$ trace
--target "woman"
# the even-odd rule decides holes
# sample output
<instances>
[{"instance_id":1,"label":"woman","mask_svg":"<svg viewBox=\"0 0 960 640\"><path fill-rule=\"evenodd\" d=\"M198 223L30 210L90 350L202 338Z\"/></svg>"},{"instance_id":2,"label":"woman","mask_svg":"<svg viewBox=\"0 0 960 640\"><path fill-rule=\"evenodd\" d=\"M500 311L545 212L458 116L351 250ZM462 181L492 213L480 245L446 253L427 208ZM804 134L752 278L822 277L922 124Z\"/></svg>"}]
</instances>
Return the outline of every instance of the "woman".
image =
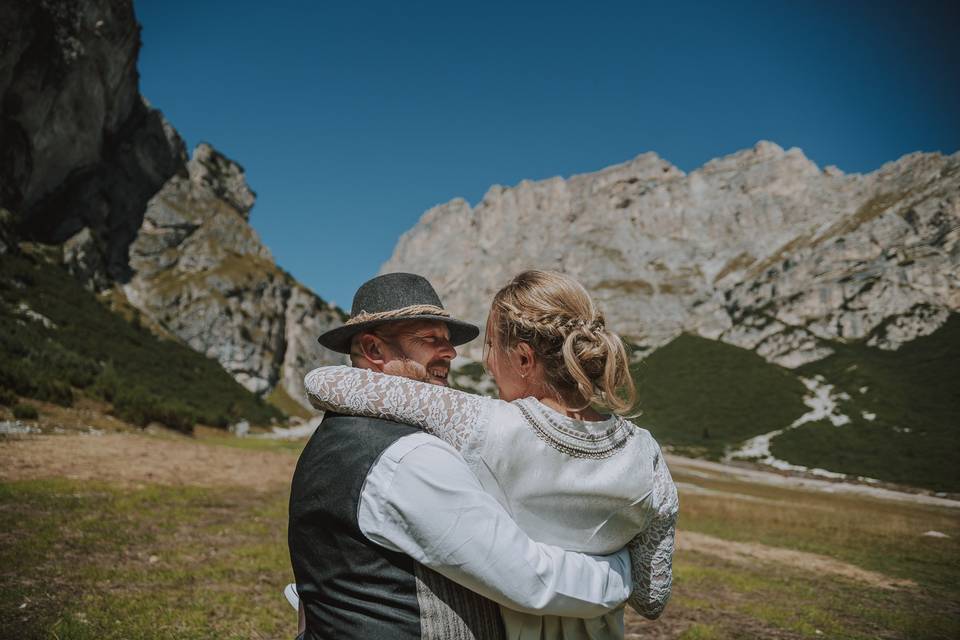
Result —
<instances>
[{"instance_id":1,"label":"woman","mask_svg":"<svg viewBox=\"0 0 960 640\"><path fill-rule=\"evenodd\" d=\"M669 598L677 503L676 489L654 437L620 416L633 406L635 395L626 352L620 338L608 329L586 290L573 279L555 272L529 271L522 273L495 295L486 327L485 362L499 389L499 401L392 375L345 367L323 367L307 374L305 382L311 402L320 409L385 418L418 426L458 448L486 490L512 514L518 524L534 539L568 549L606 555L629 544L635 588L629 602L642 616L657 618ZM605 616L589 620L530 615L502 609L508 638L624 638L623 607ZM593 406L610 408L614 415L602 416Z\"/></svg>"}]
</instances>

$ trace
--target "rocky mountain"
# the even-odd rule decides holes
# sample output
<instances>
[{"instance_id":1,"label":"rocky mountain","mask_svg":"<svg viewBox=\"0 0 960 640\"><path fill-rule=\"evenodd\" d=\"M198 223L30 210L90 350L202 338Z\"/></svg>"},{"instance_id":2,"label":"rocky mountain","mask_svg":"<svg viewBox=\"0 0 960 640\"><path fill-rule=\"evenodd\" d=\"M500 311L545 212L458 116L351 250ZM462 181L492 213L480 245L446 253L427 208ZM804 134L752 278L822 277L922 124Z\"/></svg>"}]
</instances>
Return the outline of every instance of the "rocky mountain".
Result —
<instances>
[{"instance_id":1,"label":"rocky mountain","mask_svg":"<svg viewBox=\"0 0 960 640\"><path fill-rule=\"evenodd\" d=\"M62 246L64 264L87 288L127 298L159 333L177 338L218 362L248 389L262 395L275 391L289 408L289 395L302 405L302 374L317 363L341 360L315 343L317 334L341 322L341 314L279 268L248 222L255 199L240 167L207 145L199 145L188 162L183 141L173 127L139 94L137 64L141 35L130 0L0 0L0 209L12 212L12 221L3 220L0 250L23 239Z\"/></svg>"},{"instance_id":2,"label":"rocky mountain","mask_svg":"<svg viewBox=\"0 0 960 640\"><path fill-rule=\"evenodd\" d=\"M382 272L407 270L423 273L434 283L448 306L483 326L489 299L512 275L528 267L558 269L577 277L596 296L612 326L648 353L685 331L750 349L771 362L793 368L832 354L831 341L863 340L887 350L938 329L960 304L960 155L913 153L866 175L846 175L832 166L821 170L798 149L785 150L767 141L755 147L714 160L688 175L651 152L594 173L491 188L475 208L460 198L427 211L415 227L402 236Z\"/></svg>"},{"instance_id":3,"label":"rocky mountain","mask_svg":"<svg viewBox=\"0 0 960 640\"><path fill-rule=\"evenodd\" d=\"M122 288L131 303L196 350L214 358L246 388L261 395L278 387L291 397L301 399L304 373L321 363L343 360L318 345L315 337L343 320L342 312L319 298L278 267L247 220L256 197L246 184L243 169L204 143L196 148L183 174L172 177L148 203L140 230L130 248L130 267L134 275Z\"/></svg>"},{"instance_id":4,"label":"rocky mountain","mask_svg":"<svg viewBox=\"0 0 960 640\"><path fill-rule=\"evenodd\" d=\"M128 278L127 249L139 229L146 202L186 161L184 145L176 131L139 94L136 62L140 46L139 28L130 1L96 0L47 0L32 2L0 1L0 95L2 99L0 125L0 204L17 214L17 228L21 237L59 244L80 233L91 237L83 263L90 284L105 288L111 280Z\"/></svg>"},{"instance_id":5,"label":"rocky mountain","mask_svg":"<svg viewBox=\"0 0 960 640\"><path fill-rule=\"evenodd\" d=\"M799 151L765 143L714 161L688 175L651 153L595 173L491 188L475 208L458 199L430 210L402 237L382 271L414 270L431 278L449 307L482 327L494 291L524 268L560 269L578 278L597 298L611 325L639 347L633 373L639 393L637 424L649 429L664 446L683 455L750 462L818 476L910 485L940 491L960 491L957 475L960 339L960 155L912 153L867 175L845 175L831 166L821 170ZM456 386L487 394L493 388L479 363L466 361L454 373ZM465 355L478 360L481 341L476 340Z\"/></svg>"}]
</instances>

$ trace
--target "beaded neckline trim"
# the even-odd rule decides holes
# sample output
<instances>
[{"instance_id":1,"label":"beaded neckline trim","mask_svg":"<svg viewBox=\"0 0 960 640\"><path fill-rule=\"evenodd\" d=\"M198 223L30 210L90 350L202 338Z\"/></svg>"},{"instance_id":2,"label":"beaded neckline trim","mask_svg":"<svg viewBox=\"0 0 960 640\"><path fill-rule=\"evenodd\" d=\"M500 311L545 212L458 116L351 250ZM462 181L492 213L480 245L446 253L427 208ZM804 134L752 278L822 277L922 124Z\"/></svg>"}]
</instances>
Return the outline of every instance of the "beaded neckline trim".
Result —
<instances>
[{"instance_id":1,"label":"beaded neckline trim","mask_svg":"<svg viewBox=\"0 0 960 640\"><path fill-rule=\"evenodd\" d=\"M588 434L561 424L548 415L529 406L523 399L515 403L526 421L540 439L556 450L572 457L582 458L603 459L613 455L624 446L632 433L628 422L618 417L613 427L603 432L595 434Z\"/></svg>"}]
</instances>

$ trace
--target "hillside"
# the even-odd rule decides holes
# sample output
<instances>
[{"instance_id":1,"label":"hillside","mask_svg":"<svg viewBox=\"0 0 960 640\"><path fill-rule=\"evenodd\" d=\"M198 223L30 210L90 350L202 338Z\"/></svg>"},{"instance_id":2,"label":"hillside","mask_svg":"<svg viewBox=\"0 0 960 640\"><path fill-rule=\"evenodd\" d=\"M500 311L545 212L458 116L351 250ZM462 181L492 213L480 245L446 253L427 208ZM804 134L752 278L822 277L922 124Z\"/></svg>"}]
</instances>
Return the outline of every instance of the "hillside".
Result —
<instances>
[{"instance_id":1,"label":"hillside","mask_svg":"<svg viewBox=\"0 0 960 640\"><path fill-rule=\"evenodd\" d=\"M88 396L108 402L117 417L142 426L155 421L181 431L191 432L196 422L223 427L243 419L262 425L284 418L281 412L238 384L217 362L196 352L175 339L161 339L151 332L135 310L129 310L129 320L109 309L106 303L84 288L58 264L60 247L27 246L28 253L7 252L0 256L0 398L7 404L20 396L69 406L80 396Z\"/></svg>"},{"instance_id":2,"label":"hillside","mask_svg":"<svg viewBox=\"0 0 960 640\"><path fill-rule=\"evenodd\" d=\"M682 334L634 366L634 376L638 391L640 416L633 421L649 429L661 443L669 445L682 454L719 459L734 444L789 424L806 411L802 399L806 391L793 372L769 363L750 351L690 334Z\"/></svg>"},{"instance_id":3,"label":"hillside","mask_svg":"<svg viewBox=\"0 0 960 640\"><path fill-rule=\"evenodd\" d=\"M276 264L272 255L248 221L256 198L247 184L242 167L206 144L199 144L186 164L185 174L172 177L147 203L141 227L128 252L132 277L123 283L122 290L131 304L195 350L217 360L239 383L252 392L269 396L293 410L309 406L303 395L303 375L317 365L342 363L344 358L319 346L317 336L346 319L343 312L314 294Z\"/></svg>"},{"instance_id":4,"label":"hillside","mask_svg":"<svg viewBox=\"0 0 960 640\"><path fill-rule=\"evenodd\" d=\"M686 455L752 460L788 470L822 469L834 476L864 477L939 491L960 492L957 453L960 448L960 385L960 315L953 314L941 328L892 352L861 343L831 343L834 354L820 361L792 370L771 364L748 350L684 333L634 366L642 414L633 421L648 428L660 442Z\"/></svg>"},{"instance_id":5,"label":"hillside","mask_svg":"<svg viewBox=\"0 0 960 640\"><path fill-rule=\"evenodd\" d=\"M835 353L826 359L800 367L798 374L806 376L819 375L837 388L838 415L846 416L850 421L838 427L829 421L821 420L784 433L771 440L771 454L798 464L943 491L960 492L960 470L957 465L957 453L960 447L960 315L952 314L943 326L931 335L919 338L894 351L872 348L862 343L832 345Z\"/></svg>"}]
</instances>

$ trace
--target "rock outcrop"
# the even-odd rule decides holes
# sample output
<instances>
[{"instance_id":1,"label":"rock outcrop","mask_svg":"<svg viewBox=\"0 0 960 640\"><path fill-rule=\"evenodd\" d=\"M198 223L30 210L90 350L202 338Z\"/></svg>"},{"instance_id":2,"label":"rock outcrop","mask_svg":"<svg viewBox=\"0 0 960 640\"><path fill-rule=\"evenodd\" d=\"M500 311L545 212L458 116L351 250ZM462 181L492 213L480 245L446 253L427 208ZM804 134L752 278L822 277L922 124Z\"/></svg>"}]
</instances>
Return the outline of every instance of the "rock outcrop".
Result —
<instances>
[{"instance_id":1,"label":"rock outcrop","mask_svg":"<svg viewBox=\"0 0 960 640\"><path fill-rule=\"evenodd\" d=\"M131 303L196 350L216 360L250 391L263 394L280 385L287 394L306 406L302 380L308 370L323 363L342 363L342 358L322 348L316 341L317 335L342 322L342 313L313 294L280 268L247 221L256 195L248 188L242 168L204 143L195 149L185 174L172 177L148 203L140 230L130 249L130 266L134 275L122 289Z\"/></svg>"},{"instance_id":2,"label":"rock outcrop","mask_svg":"<svg viewBox=\"0 0 960 640\"><path fill-rule=\"evenodd\" d=\"M193 348L219 361L234 377L251 391L264 394L279 388L305 406L301 379L306 370L322 362L341 361L316 343L316 335L341 321L341 314L278 267L247 221L255 199L239 166L206 145L200 145L188 163L184 144L177 132L139 93L137 63L141 35L130 0L0 0L0 212L0 255L24 238L61 245L65 266L86 286L97 291L121 286L129 302L146 314L149 326L166 336L177 336Z\"/></svg>"},{"instance_id":3,"label":"rock outcrop","mask_svg":"<svg viewBox=\"0 0 960 640\"><path fill-rule=\"evenodd\" d=\"M688 175L652 153L594 173L491 188L475 208L459 198L430 210L402 237L382 272L406 270L425 274L434 283L447 305L482 327L491 296L516 273L527 268L558 269L575 276L589 288L607 314L609 323L642 347L655 349L684 330L752 349L769 360L791 368L831 353L823 339L867 339L871 345L892 349L914 337L933 332L960 303L960 155L910 154L867 175L846 175L832 167L821 170L797 149L784 150L767 141L710 163Z\"/></svg>"},{"instance_id":4,"label":"rock outcrop","mask_svg":"<svg viewBox=\"0 0 960 640\"><path fill-rule=\"evenodd\" d=\"M18 214L18 233L31 239L59 243L72 239L79 248L77 272L94 288L106 287L111 280L128 278L127 249L139 229L146 202L186 161L185 147L174 129L139 94L136 61L141 42L131 2L120 0L47 0L32 2L0 0L0 142L0 204Z\"/></svg>"}]
</instances>

